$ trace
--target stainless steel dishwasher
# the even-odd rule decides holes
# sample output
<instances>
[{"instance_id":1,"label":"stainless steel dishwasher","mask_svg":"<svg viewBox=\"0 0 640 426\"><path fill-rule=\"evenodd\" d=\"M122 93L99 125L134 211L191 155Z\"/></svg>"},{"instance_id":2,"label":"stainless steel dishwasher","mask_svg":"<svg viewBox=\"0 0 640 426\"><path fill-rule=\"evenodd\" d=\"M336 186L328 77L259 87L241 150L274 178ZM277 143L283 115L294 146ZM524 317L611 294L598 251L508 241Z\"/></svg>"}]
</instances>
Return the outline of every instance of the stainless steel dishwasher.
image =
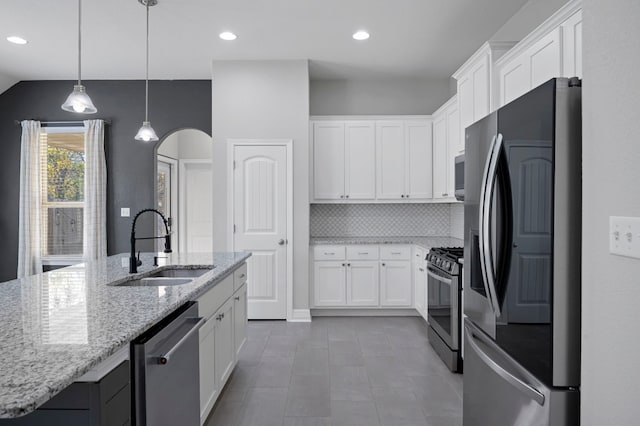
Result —
<instances>
[{"instance_id":1,"label":"stainless steel dishwasher","mask_svg":"<svg viewBox=\"0 0 640 426\"><path fill-rule=\"evenodd\" d=\"M131 347L133 398L133 424L137 426L172 426L176 425L193 426L200 426L199 387L199 346L198 329L205 323L206 319L198 317L198 302L188 302L132 342Z\"/></svg>"}]
</instances>

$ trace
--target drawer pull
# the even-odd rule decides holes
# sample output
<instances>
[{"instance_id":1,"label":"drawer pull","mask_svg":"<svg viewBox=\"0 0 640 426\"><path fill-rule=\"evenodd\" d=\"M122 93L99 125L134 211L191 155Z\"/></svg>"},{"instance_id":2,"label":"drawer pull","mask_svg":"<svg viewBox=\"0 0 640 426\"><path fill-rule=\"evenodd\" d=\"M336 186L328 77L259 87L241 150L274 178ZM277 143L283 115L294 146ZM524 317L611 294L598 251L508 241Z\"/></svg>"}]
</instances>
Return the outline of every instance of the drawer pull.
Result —
<instances>
[{"instance_id":1,"label":"drawer pull","mask_svg":"<svg viewBox=\"0 0 640 426\"><path fill-rule=\"evenodd\" d=\"M391 252L392 255L400 255L403 253L399 252Z\"/></svg>"},{"instance_id":2,"label":"drawer pull","mask_svg":"<svg viewBox=\"0 0 640 426\"><path fill-rule=\"evenodd\" d=\"M324 255L335 255L335 252L325 252Z\"/></svg>"},{"instance_id":3,"label":"drawer pull","mask_svg":"<svg viewBox=\"0 0 640 426\"><path fill-rule=\"evenodd\" d=\"M240 280L241 279L245 277L245 276L244 272L243 274L239 275Z\"/></svg>"},{"instance_id":4,"label":"drawer pull","mask_svg":"<svg viewBox=\"0 0 640 426\"><path fill-rule=\"evenodd\" d=\"M358 252L358 255L367 255L370 253L366 252Z\"/></svg>"},{"instance_id":5,"label":"drawer pull","mask_svg":"<svg viewBox=\"0 0 640 426\"><path fill-rule=\"evenodd\" d=\"M240 300L240 296L238 296L234 297L235 300L238 301Z\"/></svg>"}]
</instances>

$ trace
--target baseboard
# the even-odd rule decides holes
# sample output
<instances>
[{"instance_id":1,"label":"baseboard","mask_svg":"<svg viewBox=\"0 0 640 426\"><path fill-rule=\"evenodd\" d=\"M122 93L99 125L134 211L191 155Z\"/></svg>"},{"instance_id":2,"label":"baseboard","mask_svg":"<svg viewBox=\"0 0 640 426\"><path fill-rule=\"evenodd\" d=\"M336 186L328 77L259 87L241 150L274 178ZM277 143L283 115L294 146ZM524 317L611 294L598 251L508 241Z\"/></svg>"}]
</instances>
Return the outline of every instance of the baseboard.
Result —
<instances>
[{"instance_id":1,"label":"baseboard","mask_svg":"<svg viewBox=\"0 0 640 426\"><path fill-rule=\"evenodd\" d=\"M326 308L318 309L311 309L311 316L315 317L326 316L421 316L414 308L382 309L343 309L345 308L338 309Z\"/></svg>"},{"instance_id":2,"label":"baseboard","mask_svg":"<svg viewBox=\"0 0 640 426\"><path fill-rule=\"evenodd\" d=\"M308 309L293 309L292 316L292 317L286 320L289 322L311 322L311 317L310 310Z\"/></svg>"}]
</instances>

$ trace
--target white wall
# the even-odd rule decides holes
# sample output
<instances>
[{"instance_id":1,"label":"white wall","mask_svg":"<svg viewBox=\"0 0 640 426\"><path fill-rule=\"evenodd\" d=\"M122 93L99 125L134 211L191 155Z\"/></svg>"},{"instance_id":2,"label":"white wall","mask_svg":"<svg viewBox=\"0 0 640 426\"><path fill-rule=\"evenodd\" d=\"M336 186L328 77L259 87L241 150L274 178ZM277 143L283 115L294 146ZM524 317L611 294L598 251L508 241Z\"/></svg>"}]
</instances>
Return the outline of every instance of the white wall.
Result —
<instances>
[{"instance_id":1,"label":"white wall","mask_svg":"<svg viewBox=\"0 0 640 426\"><path fill-rule=\"evenodd\" d=\"M174 159L207 159L211 158L212 152L212 140L210 136L204 132L197 129L181 129L167 136L162 142L158 148L157 153Z\"/></svg>"},{"instance_id":2,"label":"white wall","mask_svg":"<svg viewBox=\"0 0 640 426\"><path fill-rule=\"evenodd\" d=\"M640 82L637 77L640 64L640 2L636 0L584 0L583 7L584 72L583 87L583 170L582 345L581 416L583 425L625 425L638 424L640 417L640 334L639 330L640 306L640 260L610 255L608 251L608 225L609 215L640 217L640 119Z\"/></svg>"},{"instance_id":3,"label":"white wall","mask_svg":"<svg viewBox=\"0 0 640 426\"><path fill-rule=\"evenodd\" d=\"M309 307L309 271L308 267L309 225L309 86L308 60L289 60L285 61L214 61L212 68L212 104L214 188L214 250L227 251L227 233L230 225L227 221L227 139L232 138L270 138L293 139L294 189L294 256L293 287L294 308L300 309Z\"/></svg>"},{"instance_id":4,"label":"white wall","mask_svg":"<svg viewBox=\"0 0 640 426\"><path fill-rule=\"evenodd\" d=\"M177 132L174 132L166 137L157 148L157 154L165 156L174 159L179 159L179 152L178 143L179 137Z\"/></svg>"},{"instance_id":5,"label":"white wall","mask_svg":"<svg viewBox=\"0 0 640 426\"><path fill-rule=\"evenodd\" d=\"M519 41L541 24L569 1L567 0L530 0L523 5L521 9L512 16L490 39L493 41Z\"/></svg>"},{"instance_id":6,"label":"white wall","mask_svg":"<svg viewBox=\"0 0 640 426\"><path fill-rule=\"evenodd\" d=\"M19 80L13 77L0 73L0 94L4 92L10 88L17 83L18 83Z\"/></svg>"},{"instance_id":7,"label":"white wall","mask_svg":"<svg viewBox=\"0 0 640 426\"><path fill-rule=\"evenodd\" d=\"M313 80L310 84L310 115L316 115L426 115L430 114L438 108L450 97L449 84L449 78L442 79L404 79L382 80Z\"/></svg>"}]
</instances>

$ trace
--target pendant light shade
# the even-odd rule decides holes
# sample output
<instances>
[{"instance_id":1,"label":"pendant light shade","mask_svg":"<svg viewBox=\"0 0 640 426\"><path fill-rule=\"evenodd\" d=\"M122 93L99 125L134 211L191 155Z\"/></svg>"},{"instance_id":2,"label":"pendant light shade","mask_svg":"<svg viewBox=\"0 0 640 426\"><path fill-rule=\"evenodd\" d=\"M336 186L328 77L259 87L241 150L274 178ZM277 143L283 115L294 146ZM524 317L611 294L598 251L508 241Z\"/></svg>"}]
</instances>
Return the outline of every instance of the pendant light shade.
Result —
<instances>
[{"instance_id":1,"label":"pendant light shade","mask_svg":"<svg viewBox=\"0 0 640 426\"><path fill-rule=\"evenodd\" d=\"M158 136L152 127L148 118L148 81L149 59L149 7L157 4L157 0L140 0L138 1L146 7L146 67L145 90L145 119L141 127L136 134L135 139L141 141L145 142L158 141Z\"/></svg>"},{"instance_id":2,"label":"pendant light shade","mask_svg":"<svg viewBox=\"0 0 640 426\"><path fill-rule=\"evenodd\" d=\"M81 8L81 0L78 0L78 84L73 86L74 88L72 92L61 107L64 111L86 114L92 114L97 112L97 109L86 92L86 90L81 81L81 19L82 15Z\"/></svg>"}]
</instances>

